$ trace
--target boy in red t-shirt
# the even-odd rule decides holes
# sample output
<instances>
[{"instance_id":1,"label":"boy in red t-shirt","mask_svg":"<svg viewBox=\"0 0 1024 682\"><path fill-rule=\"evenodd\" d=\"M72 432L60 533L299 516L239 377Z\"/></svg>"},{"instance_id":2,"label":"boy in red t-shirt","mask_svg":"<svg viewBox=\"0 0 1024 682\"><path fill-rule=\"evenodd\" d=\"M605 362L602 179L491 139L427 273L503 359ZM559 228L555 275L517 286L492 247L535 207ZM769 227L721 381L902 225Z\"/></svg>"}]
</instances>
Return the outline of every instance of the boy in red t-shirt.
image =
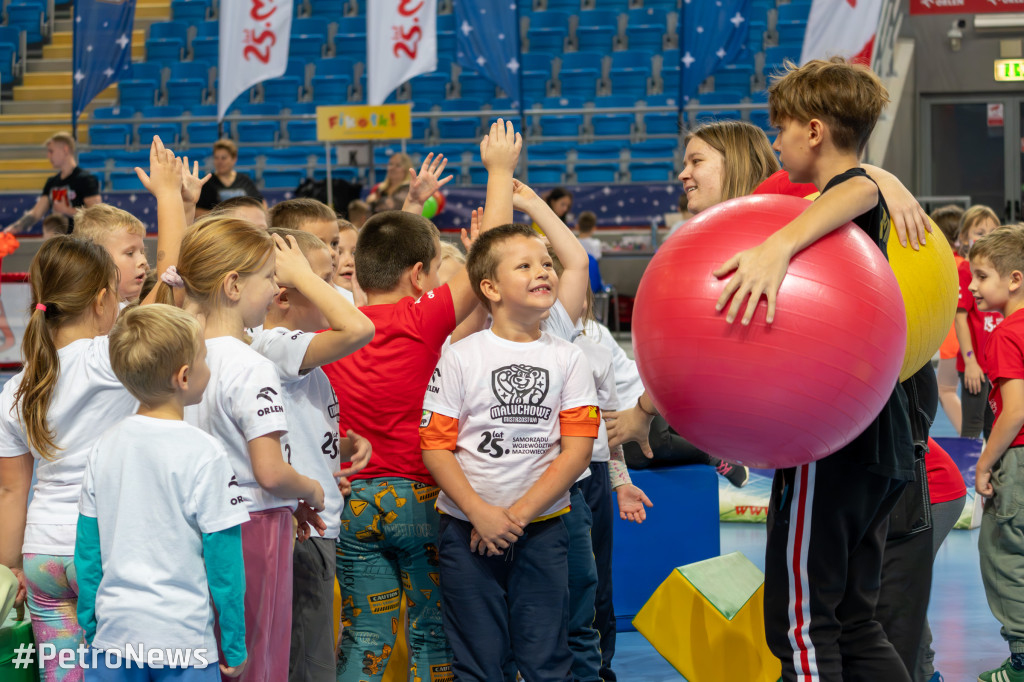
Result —
<instances>
[{"instance_id":1,"label":"boy in red t-shirt","mask_svg":"<svg viewBox=\"0 0 1024 682\"><path fill-rule=\"evenodd\" d=\"M1004 317L996 310L980 311L969 289L972 277L970 264L965 260L958 264L960 291L954 327L960 350L957 356L957 369L961 386L961 436L971 438L988 437L992 429L993 415L988 406L987 395L992 385L986 377L986 346L989 336ZM999 226L994 214L988 207L978 205L971 208L962 216L960 230L960 241L968 248L981 238L995 230Z\"/></svg>"},{"instance_id":2,"label":"boy in red t-shirt","mask_svg":"<svg viewBox=\"0 0 1024 682\"><path fill-rule=\"evenodd\" d=\"M1024 228L1013 226L998 229L972 245L969 255L973 276L970 291L981 310L994 310L1004 314L1005 320L990 336L986 350L986 367L993 386L989 399L995 416L994 426L978 461L976 472L976 491L986 498L979 539L982 578L990 608L1002 625L1001 634L1009 644L1010 656L1001 667L981 674L979 682L1024 682L1024 609L1016 606L1024 603L1024 538L1020 532L1024 519L1024 511L1019 503L1024 477Z\"/></svg>"}]
</instances>

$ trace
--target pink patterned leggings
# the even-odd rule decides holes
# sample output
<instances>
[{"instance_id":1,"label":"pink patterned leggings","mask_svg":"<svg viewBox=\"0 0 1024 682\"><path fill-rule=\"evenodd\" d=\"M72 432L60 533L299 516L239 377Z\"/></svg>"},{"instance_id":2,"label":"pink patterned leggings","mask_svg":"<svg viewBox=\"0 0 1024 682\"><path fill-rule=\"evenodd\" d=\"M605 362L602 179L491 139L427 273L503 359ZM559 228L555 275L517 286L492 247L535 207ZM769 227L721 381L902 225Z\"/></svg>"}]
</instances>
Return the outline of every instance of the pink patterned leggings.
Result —
<instances>
[{"instance_id":1,"label":"pink patterned leggings","mask_svg":"<svg viewBox=\"0 0 1024 682\"><path fill-rule=\"evenodd\" d=\"M41 554L25 554L23 564L28 594L28 606L32 619L33 631L37 646L46 643L54 644L57 650L66 649L76 649L83 641L83 633L77 622L77 608L78 588L73 556L61 556ZM61 668L55 658L46 663L42 678L42 682L82 682L83 670L79 667Z\"/></svg>"}]
</instances>

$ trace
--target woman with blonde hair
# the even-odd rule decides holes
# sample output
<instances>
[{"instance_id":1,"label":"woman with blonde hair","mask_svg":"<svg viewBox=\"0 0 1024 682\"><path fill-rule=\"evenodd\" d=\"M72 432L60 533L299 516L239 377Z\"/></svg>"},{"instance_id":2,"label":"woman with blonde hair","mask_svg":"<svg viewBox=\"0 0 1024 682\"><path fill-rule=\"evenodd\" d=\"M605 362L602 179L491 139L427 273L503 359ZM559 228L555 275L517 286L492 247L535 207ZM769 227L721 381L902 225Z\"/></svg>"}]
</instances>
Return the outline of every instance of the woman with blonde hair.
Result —
<instances>
[{"instance_id":1,"label":"woman with blonde hair","mask_svg":"<svg viewBox=\"0 0 1024 682\"><path fill-rule=\"evenodd\" d=\"M409 173L414 170L411 158L406 153L396 153L390 157L387 167L387 173L384 179L373 187L367 199L371 213L375 213L386 210L401 210L409 190L410 183L415 176Z\"/></svg>"}]
</instances>

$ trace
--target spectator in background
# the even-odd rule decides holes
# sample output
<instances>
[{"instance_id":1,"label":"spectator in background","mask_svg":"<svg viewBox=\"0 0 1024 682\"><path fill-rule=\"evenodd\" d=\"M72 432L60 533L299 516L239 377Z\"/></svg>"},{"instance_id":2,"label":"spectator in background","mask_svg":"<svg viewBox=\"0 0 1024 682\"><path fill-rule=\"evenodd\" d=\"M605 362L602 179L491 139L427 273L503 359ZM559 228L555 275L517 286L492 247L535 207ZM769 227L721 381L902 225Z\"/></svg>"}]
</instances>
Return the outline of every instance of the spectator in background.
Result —
<instances>
[{"instance_id":1,"label":"spectator in background","mask_svg":"<svg viewBox=\"0 0 1024 682\"><path fill-rule=\"evenodd\" d=\"M266 204L260 191L254 182L248 175L235 171L238 154L238 147L231 139L222 139L213 144L213 158L214 174L203 187L196 205L196 218L204 216L221 203L229 199L244 196L254 197Z\"/></svg>"},{"instance_id":2,"label":"spectator in background","mask_svg":"<svg viewBox=\"0 0 1024 682\"><path fill-rule=\"evenodd\" d=\"M32 209L24 214L21 218L6 227L5 232L20 233L33 226L50 211L66 217L68 221L67 233L73 231L73 216L78 208L91 206L102 201L98 178L78 166L76 159L74 138L67 132L58 132L46 141L45 146L50 164L59 171L47 180L41 193Z\"/></svg>"},{"instance_id":3,"label":"spectator in background","mask_svg":"<svg viewBox=\"0 0 1024 682\"><path fill-rule=\"evenodd\" d=\"M602 254L602 243L600 239L595 236L596 226L596 216L593 212L585 211L580 214L577 224L578 238L580 242L589 255L599 261Z\"/></svg>"},{"instance_id":4,"label":"spectator in background","mask_svg":"<svg viewBox=\"0 0 1024 682\"><path fill-rule=\"evenodd\" d=\"M563 187L556 187L549 192L545 199L547 203L552 209L562 222L569 223L568 216L573 204L573 194Z\"/></svg>"},{"instance_id":5,"label":"spectator in background","mask_svg":"<svg viewBox=\"0 0 1024 682\"><path fill-rule=\"evenodd\" d=\"M411 158L406 153L396 153L390 157L387 168L387 173L384 180L373 186L367 200L371 213L376 213L387 210L401 210L409 190L410 181L415 175L410 176L413 166ZM350 216L349 220L358 225Z\"/></svg>"},{"instance_id":6,"label":"spectator in background","mask_svg":"<svg viewBox=\"0 0 1024 682\"><path fill-rule=\"evenodd\" d=\"M58 214L52 214L44 219L42 227L44 241L57 236L67 234L69 230L69 217Z\"/></svg>"}]
</instances>

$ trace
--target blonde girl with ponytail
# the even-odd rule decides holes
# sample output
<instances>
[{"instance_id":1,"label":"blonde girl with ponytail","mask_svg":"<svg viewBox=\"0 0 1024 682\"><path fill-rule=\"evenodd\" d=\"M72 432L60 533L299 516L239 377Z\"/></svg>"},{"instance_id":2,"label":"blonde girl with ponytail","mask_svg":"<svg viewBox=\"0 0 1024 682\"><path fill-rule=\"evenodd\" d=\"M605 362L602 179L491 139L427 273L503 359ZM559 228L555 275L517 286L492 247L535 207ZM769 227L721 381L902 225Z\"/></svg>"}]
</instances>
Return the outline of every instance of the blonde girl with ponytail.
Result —
<instances>
[{"instance_id":1,"label":"blonde girl with ponytail","mask_svg":"<svg viewBox=\"0 0 1024 682\"><path fill-rule=\"evenodd\" d=\"M185 420L215 437L224 445L235 474L239 503L246 505L251 519L242 525L242 542L246 576L245 615L248 659L242 680L284 680L288 679L291 617L293 511L309 514L322 525L314 512L324 509L324 491L318 482L293 470L282 451L281 437L287 430L280 377L276 365L250 347L245 329L262 326L268 309L279 290L275 277L276 251L286 243L247 222L225 216L211 216L198 221L184 237L176 271L162 281L156 296L163 302L173 302L178 291L184 308L204 322L210 380L201 403L185 408Z\"/></svg>"},{"instance_id":2,"label":"blonde girl with ponytail","mask_svg":"<svg viewBox=\"0 0 1024 682\"><path fill-rule=\"evenodd\" d=\"M27 599L37 646L48 642L58 649L77 649L83 640L76 616L78 586L73 561L80 489L88 453L105 428L134 413L138 405L111 370L107 335L118 313L118 269L104 247L65 235L46 240L30 266L31 312L22 343L24 370L5 384L0 399L0 562L14 571L20 581L18 600ZM44 680L67 682L82 680L83 670L77 667L60 669L55 659L45 665ZM37 477L31 502L27 504L34 468Z\"/></svg>"}]
</instances>

